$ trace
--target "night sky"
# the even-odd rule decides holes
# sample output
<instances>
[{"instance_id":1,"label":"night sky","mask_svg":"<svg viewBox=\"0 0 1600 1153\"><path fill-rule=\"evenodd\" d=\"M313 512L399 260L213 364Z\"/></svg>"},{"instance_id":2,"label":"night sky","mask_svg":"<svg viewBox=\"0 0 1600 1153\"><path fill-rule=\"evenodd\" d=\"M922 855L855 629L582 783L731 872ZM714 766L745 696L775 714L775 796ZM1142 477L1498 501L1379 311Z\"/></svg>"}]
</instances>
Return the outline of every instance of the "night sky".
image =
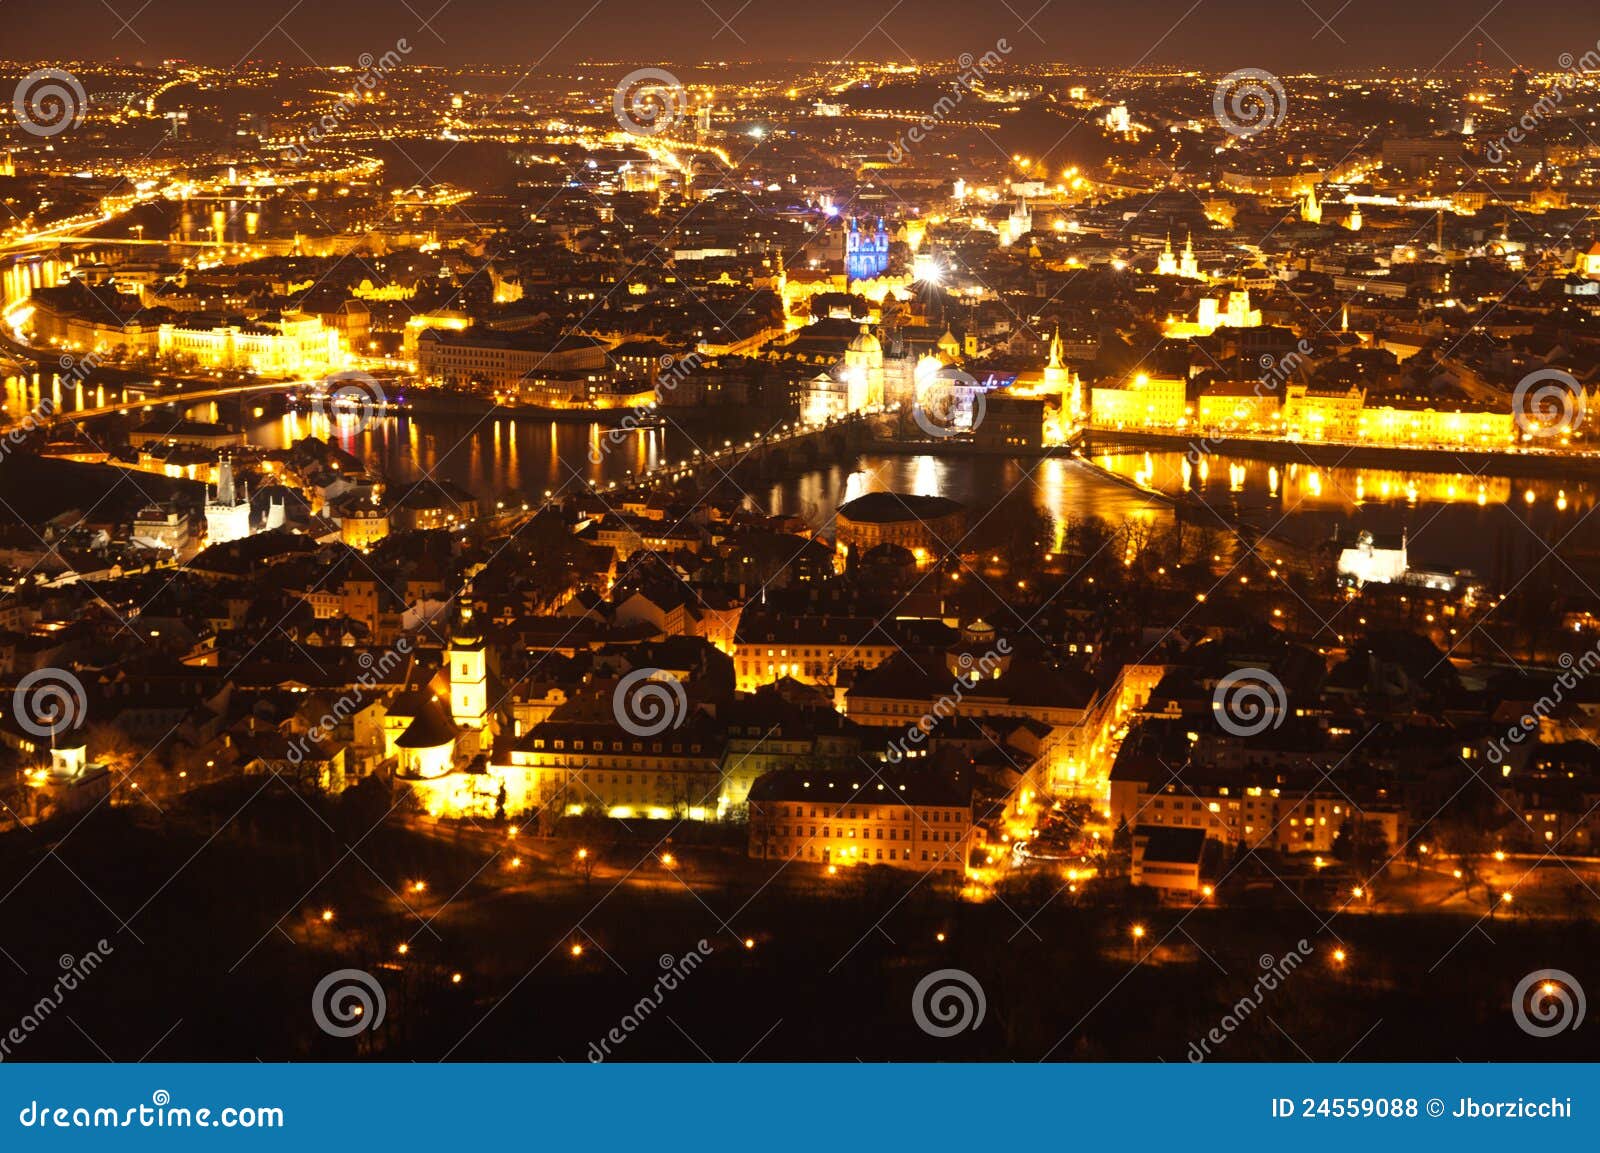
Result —
<instances>
[{"instance_id":1,"label":"night sky","mask_svg":"<svg viewBox=\"0 0 1600 1153\"><path fill-rule=\"evenodd\" d=\"M988 51L1004 36L1018 58L1125 67L1141 61L1225 70L1248 66L1280 72L1387 66L1447 69L1472 63L1480 39L1489 66L1555 69L1562 53L1580 56L1600 39L1600 11L1592 1L1532 5L1516 0L1348 0L1278 0L903 0L564 0L249 0L241 5L220 0L0 0L0 55L12 59L108 59L154 61L173 56L227 66L246 56L292 62L351 63L363 52L382 53L404 36L417 63L555 65L586 59L683 63L716 59L829 60L851 58L915 61Z\"/></svg>"}]
</instances>

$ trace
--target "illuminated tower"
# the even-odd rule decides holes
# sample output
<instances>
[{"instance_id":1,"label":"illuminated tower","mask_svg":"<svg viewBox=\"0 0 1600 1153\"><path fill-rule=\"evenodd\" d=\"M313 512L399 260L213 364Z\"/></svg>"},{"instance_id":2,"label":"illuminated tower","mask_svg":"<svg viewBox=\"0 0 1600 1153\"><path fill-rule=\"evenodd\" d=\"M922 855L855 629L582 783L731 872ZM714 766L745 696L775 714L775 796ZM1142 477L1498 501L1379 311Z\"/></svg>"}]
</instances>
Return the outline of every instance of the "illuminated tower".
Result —
<instances>
[{"instance_id":1,"label":"illuminated tower","mask_svg":"<svg viewBox=\"0 0 1600 1153\"><path fill-rule=\"evenodd\" d=\"M884 221L880 216L876 223L876 230L870 234L862 231L858 219L852 216L846 236L846 269L848 280L871 280L883 275L888 270L889 256L889 241Z\"/></svg>"},{"instance_id":2,"label":"illuminated tower","mask_svg":"<svg viewBox=\"0 0 1600 1153\"><path fill-rule=\"evenodd\" d=\"M1179 276L1191 279L1202 279L1192 241L1192 228L1189 233L1180 259L1178 271Z\"/></svg>"},{"instance_id":3,"label":"illuminated tower","mask_svg":"<svg viewBox=\"0 0 1600 1153\"><path fill-rule=\"evenodd\" d=\"M216 492L207 501L204 512L206 523L208 545L224 544L250 535L249 516L250 512L247 485L241 493L236 493L230 458L224 457L218 464Z\"/></svg>"},{"instance_id":4,"label":"illuminated tower","mask_svg":"<svg viewBox=\"0 0 1600 1153\"><path fill-rule=\"evenodd\" d=\"M1166 276L1177 276L1179 272L1177 259L1172 247L1170 230L1167 235L1163 251L1158 259L1157 275Z\"/></svg>"},{"instance_id":5,"label":"illuminated tower","mask_svg":"<svg viewBox=\"0 0 1600 1153\"><path fill-rule=\"evenodd\" d=\"M1042 391L1047 394L1054 394L1060 398L1059 409L1067 418L1076 419L1082 412L1082 391L1081 382L1075 373L1066 366L1064 360L1064 348L1057 325L1050 343L1048 360L1043 372Z\"/></svg>"},{"instance_id":6,"label":"illuminated tower","mask_svg":"<svg viewBox=\"0 0 1600 1153\"><path fill-rule=\"evenodd\" d=\"M476 625L468 598L469 590L463 590L459 618L452 630L449 654L449 675L452 717L458 727L466 732L481 732L488 724L486 646L481 631Z\"/></svg>"}]
</instances>

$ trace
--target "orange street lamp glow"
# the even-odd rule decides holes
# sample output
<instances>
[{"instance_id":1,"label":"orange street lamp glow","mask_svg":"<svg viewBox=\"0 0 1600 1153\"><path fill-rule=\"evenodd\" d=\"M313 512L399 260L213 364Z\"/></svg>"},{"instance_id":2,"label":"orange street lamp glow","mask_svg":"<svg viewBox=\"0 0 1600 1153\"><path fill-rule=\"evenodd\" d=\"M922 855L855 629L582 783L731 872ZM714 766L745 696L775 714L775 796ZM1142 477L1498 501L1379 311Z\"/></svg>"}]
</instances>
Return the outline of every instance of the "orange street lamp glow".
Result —
<instances>
[{"instance_id":1,"label":"orange street lamp glow","mask_svg":"<svg viewBox=\"0 0 1600 1153\"><path fill-rule=\"evenodd\" d=\"M570 955L575 958L581 956L583 952L583 946L579 943L573 943L570 948Z\"/></svg>"},{"instance_id":2,"label":"orange street lamp glow","mask_svg":"<svg viewBox=\"0 0 1600 1153\"><path fill-rule=\"evenodd\" d=\"M743 942L744 947L748 950L755 948L755 939L746 937Z\"/></svg>"},{"instance_id":3,"label":"orange street lamp glow","mask_svg":"<svg viewBox=\"0 0 1600 1153\"><path fill-rule=\"evenodd\" d=\"M1141 924L1135 924L1131 930L1131 934L1136 941L1143 939L1146 934L1146 928Z\"/></svg>"},{"instance_id":4,"label":"orange street lamp glow","mask_svg":"<svg viewBox=\"0 0 1600 1153\"><path fill-rule=\"evenodd\" d=\"M451 978L452 984L459 984L462 982L463 976L460 972L453 972Z\"/></svg>"},{"instance_id":5,"label":"orange street lamp glow","mask_svg":"<svg viewBox=\"0 0 1600 1153\"><path fill-rule=\"evenodd\" d=\"M409 943L403 942L398 945L397 952L401 955L406 955L409 951Z\"/></svg>"},{"instance_id":6,"label":"orange street lamp glow","mask_svg":"<svg viewBox=\"0 0 1600 1153\"><path fill-rule=\"evenodd\" d=\"M324 923L333 921L334 913L332 909L324 909L321 913L321 919Z\"/></svg>"},{"instance_id":7,"label":"orange street lamp glow","mask_svg":"<svg viewBox=\"0 0 1600 1153\"><path fill-rule=\"evenodd\" d=\"M1336 948L1333 954L1333 958L1336 964L1342 965L1346 960L1347 956L1346 951L1342 948Z\"/></svg>"}]
</instances>

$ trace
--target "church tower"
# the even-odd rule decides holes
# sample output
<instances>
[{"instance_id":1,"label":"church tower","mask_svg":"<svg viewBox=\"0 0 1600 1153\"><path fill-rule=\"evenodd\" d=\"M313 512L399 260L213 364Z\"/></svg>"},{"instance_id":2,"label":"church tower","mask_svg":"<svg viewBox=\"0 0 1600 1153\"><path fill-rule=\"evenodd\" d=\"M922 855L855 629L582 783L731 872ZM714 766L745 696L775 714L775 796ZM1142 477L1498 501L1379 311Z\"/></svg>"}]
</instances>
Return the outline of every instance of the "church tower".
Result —
<instances>
[{"instance_id":1,"label":"church tower","mask_svg":"<svg viewBox=\"0 0 1600 1153\"><path fill-rule=\"evenodd\" d=\"M1050 342L1048 359L1043 374L1044 391L1060 395L1064 394L1069 383L1070 374L1064 362L1064 348L1057 324Z\"/></svg>"},{"instance_id":2,"label":"church tower","mask_svg":"<svg viewBox=\"0 0 1600 1153\"><path fill-rule=\"evenodd\" d=\"M481 630L474 620L469 589L463 591L458 619L453 628L449 649L449 676L452 718L458 727L466 733L479 733L488 726L488 699L486 645Z\"/></svg>"},{"instance_id":3,"label":"church tower","mask_svg":"<svg viewBox=\"0 0 1600 1153\"><path fill-rule=\"evenodd\" d=\"M1172 247L1171 236L1169 231L1166 238L1164 248L1158 259L1157 275L1164 276L1178 276L1178 262Z\"/></svg>"},{"instance_id":4,"label":"church tower","mask_svg":"<svg viewBox=\"0 0 1600 1153\"><path fill-rule=\"evenodd\" d=\"M1192 228L1188 234L1181 256L1179 264L1179 276L1190 279L1202 279L1192 241Z\"/></svg>"},{"instance_id":5,"label":"church tower","mask_svg":"<svg viewBox=\"0 0 1600 1153\"><path fill-rule=\"evenodd\" d=\"M243 486L243 493L236 493L230 457L223 457L218 464L216 492L207 501L204 511L208 545L224 544L250 535L250 506L247 486Z\"/></svg>"}]
</instances>

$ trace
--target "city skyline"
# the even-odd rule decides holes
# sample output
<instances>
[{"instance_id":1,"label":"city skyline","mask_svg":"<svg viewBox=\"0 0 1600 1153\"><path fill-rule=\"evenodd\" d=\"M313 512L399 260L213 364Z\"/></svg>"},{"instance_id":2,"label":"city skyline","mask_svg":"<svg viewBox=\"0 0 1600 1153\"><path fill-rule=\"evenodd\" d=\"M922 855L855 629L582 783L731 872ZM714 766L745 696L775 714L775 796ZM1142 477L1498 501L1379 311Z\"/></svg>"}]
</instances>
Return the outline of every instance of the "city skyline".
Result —
<instances>
[{"instance_id":1,"label":"city skyline","mask_svg":"<svg viewBox=\"0 0 1600 1153\"><path fill-rule=\"evenodd\" d=\"M992 3L557 5L298 3L223 15L188 1L31 11L0 75L0 835L0 1060L12 1061L571 1062L1573 1062L1596 1056L1600 1030L1582 1029L1600 913L1600 39L1574 9L1540 19L1486 5L1160 0L1118 8ZM1441 1097L1383 1099L1402 1118L1446 1109ZM1262 1096L1274 1116L1321 1116L1313 1103Z\"/></svg>"}]
</instances>

